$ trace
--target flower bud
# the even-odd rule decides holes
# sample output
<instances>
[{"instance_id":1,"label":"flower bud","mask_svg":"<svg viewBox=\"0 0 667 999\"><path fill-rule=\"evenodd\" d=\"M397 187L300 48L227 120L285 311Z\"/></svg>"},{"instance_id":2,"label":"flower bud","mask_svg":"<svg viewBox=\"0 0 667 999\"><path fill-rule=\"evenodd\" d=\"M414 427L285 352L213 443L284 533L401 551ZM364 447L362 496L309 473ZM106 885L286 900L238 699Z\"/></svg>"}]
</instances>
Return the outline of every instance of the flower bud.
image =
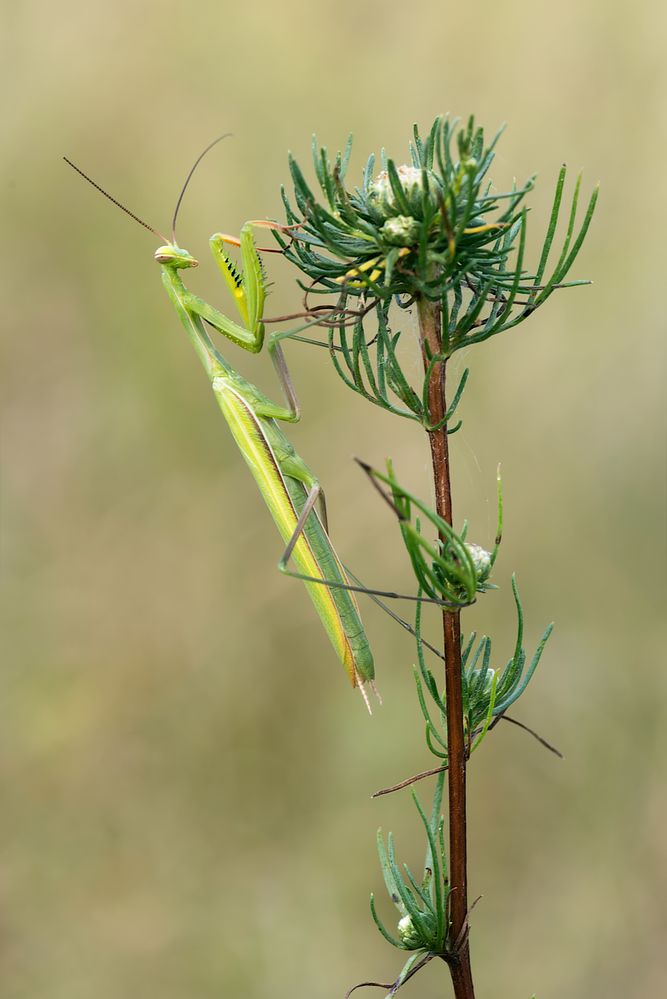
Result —
<instances>
[{"instance_id":1,"label":"flower bud","mask_svg":"<svg viewBox=\"0 0 667 999\"><path fill-rule=\"evenodd\" d=\"M390 218L396 210L400 209L394 193L388 171L384 170L373 181L368 191L368 199L370 204L379 209L385 218ZM406 198L415 215L421 215L421 205L423 172L421 168L404 164L395 168L398 178ZM442 185L437 175L432 171L426 171L429 189L432 199L441 189Z\"/></svg>"},{"instance_id":2,"label":"flower bud","mask_svg":"<svg viewBox=\"0 0 667 999\"><path fill-rule=\"evenodd\" d=\"M466 542L465 546L471 557L474 566L477 579L478 582L484 582L489 576L491 569L491 554L480 546L475 544Z\"/></svg>"},{"instance_id":3,"label":"flower bud","mask_svg":"<svg viewBox=\"0 0 667 999\"><path fill-rule=\"evenodd\" d=\"M414 218L407 216L399 215L387 219L380 230L381 234L387 242L393 244L401 246L412 246L418 241L419 233L419 223Z\"/></svg>"},{"instance_id":4,"label":"flower bud","mask_svg":"<svg viewBox=\"0 0 667 999\"><path fill-rule=\"evenodd\" d=\"M397 928L398 936L401 941L406 947L411 948L419 947L420 943L420 939L419 935L415 929L411 917L406 915L399 920Z\"/></svg>"},{"instance_id":5,"label":"flower bud","mask_svg":"<svg viewBox=\"0 0 667 999\"><path fill-rule=\"evenodd\" d=\"M485 676L483 682L483 687L484 693L488 695L491 692L496 671L493 668L489 667L484 670Z\"/></svg>"}]
</instances>

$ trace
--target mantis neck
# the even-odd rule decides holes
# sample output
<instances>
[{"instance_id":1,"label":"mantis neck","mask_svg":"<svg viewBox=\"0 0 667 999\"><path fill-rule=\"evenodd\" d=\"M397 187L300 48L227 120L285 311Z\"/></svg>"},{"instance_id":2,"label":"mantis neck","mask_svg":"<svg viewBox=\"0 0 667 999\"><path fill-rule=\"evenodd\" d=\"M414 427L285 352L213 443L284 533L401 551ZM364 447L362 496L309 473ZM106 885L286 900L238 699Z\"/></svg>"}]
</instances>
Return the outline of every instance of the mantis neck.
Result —
<instances>
[{"instance_id":1,"label":"mantis neck","mask_svg":"<svg viewBox=\"0 0 667 999\"><path fill-rule=\"evenodd\" d=\"M202 319L197 309L197 297L186 288L177 269L163 264L161 267L162 281L195 350L210 379L224 373L233 376L235 372L212 342Z\"/></svg>"}]
</instances>

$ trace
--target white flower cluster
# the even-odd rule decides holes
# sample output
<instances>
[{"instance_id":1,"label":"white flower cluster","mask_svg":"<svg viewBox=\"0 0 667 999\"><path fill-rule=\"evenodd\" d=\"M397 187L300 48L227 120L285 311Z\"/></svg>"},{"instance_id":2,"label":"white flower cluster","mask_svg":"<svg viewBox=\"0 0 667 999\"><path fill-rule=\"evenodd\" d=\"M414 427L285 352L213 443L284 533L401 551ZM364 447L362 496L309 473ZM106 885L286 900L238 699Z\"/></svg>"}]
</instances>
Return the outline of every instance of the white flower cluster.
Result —
<instances>
[{"instance_id":1,"label":"white flower cluster","mask_svg":"<svg viewBox=\"0 0 667 999\"><path fill-rule=\"evenodd\" d=\"M483 582L488 578L491 568L491 554L480 546L475 544L466 542L465 545L471 557L475 569L478 582Z\"/></svg>"},{"instance_id":2,"label":"white flower cluster","mask_svg":"<svg viewBox=\"0 0 667 999\"><path fill-rule=\"evenodd\" d=\"M375 179L370 186L368 193L369 201L381 209L388 216L401 208L396 201L395 193L387 170L383 170ZM422 192L423 169L406 164L402 164L396 168L399 181L409 203L418 211ZM431 192L441 191L442 185L437 175L431 171L426 171L428 178L428 185ZM405 221L405 215L399 217Z\"/></svg>"}]
</instances>

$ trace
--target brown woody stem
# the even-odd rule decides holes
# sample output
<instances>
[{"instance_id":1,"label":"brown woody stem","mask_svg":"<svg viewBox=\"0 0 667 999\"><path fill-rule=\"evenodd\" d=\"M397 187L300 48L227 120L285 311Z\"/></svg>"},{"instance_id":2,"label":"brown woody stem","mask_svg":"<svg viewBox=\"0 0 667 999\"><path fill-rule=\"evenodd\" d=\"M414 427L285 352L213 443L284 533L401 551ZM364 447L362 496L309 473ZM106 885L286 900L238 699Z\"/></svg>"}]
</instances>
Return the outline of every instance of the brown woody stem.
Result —
<instances>
[{"instance_id":1,"label":"brown woody stem","mask_svg":"<svg viewBox=\"0 0 667 999\"><path fill-rule=\"evenodd\" d=\"M448 768L449 870L451 893L451 916L450 943L458 942L458 952L448 960L456 999L475 999L467 933L466 753L463 723L460 611L443 610ZM447 425L429 434L437 512L449 525L453 524ZM438 304L422 298L417 303L424 368L428 369L430 358L442 352L441 312ZM446 413L445 377L446 360L433 366L428 387L429 420L432 425L440 424Z\"/></svg>"}]
</instances>

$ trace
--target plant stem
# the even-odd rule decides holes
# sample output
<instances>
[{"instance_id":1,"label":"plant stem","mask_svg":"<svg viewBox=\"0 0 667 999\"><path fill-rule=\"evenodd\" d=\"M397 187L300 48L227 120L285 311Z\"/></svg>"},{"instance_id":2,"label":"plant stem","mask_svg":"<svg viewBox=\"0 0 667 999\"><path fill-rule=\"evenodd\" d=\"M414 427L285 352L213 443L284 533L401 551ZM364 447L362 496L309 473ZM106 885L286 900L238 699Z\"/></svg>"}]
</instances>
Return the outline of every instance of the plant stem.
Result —
<instances>
[{"instance_id":1,"label":"plant stem","mask_svg":"<svg viewBox=\"0 0 667 999\"><path fill-rule=\"evenodd\" d=\"M448 960L456 999L475 999L467 934L467 846L466 823L466 752L463 721L460 612L443 611L448 771L449 860L451 895L451 918L450 941L452 945L458 944L458 953ZM449 525L453 524L447 427L443 426L440 430L429 433L437 512ZM417 302L422 351L425 370L431 357L440 353L442 348L441 315L438 304L422 298ZM432 424L440 423L446 412L445 378L446 361L433 367L428 389L429 419Z\"/></svg>"}]
</instances>

